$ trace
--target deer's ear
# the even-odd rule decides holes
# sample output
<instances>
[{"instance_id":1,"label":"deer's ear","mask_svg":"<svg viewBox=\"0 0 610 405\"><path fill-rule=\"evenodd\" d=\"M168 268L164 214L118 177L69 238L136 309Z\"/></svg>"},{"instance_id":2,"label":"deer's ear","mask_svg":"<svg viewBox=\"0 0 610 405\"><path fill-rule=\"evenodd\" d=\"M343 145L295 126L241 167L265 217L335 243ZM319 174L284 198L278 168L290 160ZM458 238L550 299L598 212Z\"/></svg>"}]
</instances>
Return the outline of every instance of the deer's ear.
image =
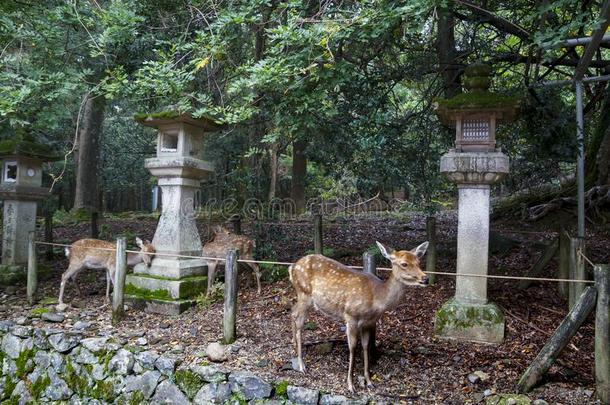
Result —
<instances>
[{"instance_id":1,"label":"deer's ear","mask_svg":"<svg viewBox=\"0 0 610 405\"><path fill-rule=\"evenodd\" d=\"M411 251L419 258L421 258L426 252L429 244L430 243L426 241Z\"/></svg>"},{"instance_id":2,"label":"deer's ear","mask_svg":"<svg viewBox=\"0 0 610 405\"><path fill-rule=\"evenodd\" d=\"M380 242L376 241L376 243L381 253L386 259L391 260L394 258L394 249L387 247L386 247L382 244Z\"/></svg>"},{"instance_id":3,"label":"deer's ear","mask_svg":"<svg viewBox=\"0 0 610 405\"><path fill-rule=\"evenodd\" d=\"M142 240L138 237L136 237L136 243L138 247L142 248L143 246L144 245Z\"/></svg>"},{"instance_id":4,"label":"deer's ear","mask_svg":"<svg viewBox=\"0 0 610 405\"><path fill-rule=\"evenodd\" d=\"M144 244L147 245L151 245L151 242L148 240L144 240Z\"/></svg>"}]
</instances>

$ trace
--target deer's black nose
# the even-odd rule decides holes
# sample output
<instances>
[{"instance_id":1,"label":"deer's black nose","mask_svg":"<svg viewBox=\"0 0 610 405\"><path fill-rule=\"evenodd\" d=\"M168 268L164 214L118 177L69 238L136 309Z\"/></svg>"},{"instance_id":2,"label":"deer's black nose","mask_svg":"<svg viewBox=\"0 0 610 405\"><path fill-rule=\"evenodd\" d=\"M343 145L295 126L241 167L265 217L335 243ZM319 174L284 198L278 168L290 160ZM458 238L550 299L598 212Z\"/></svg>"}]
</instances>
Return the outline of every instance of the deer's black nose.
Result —
<instances>
[{"instance_id":1,"label":"deer's black nose","mask_svg":"<svg viewBox=\"0 0 610 405\"><path fill-rule=\"evenodd\" d=\"M421 284L428 285L429 283L429 278L428 276L424 276L421 282Z\"/></svg>"}]
</instances>

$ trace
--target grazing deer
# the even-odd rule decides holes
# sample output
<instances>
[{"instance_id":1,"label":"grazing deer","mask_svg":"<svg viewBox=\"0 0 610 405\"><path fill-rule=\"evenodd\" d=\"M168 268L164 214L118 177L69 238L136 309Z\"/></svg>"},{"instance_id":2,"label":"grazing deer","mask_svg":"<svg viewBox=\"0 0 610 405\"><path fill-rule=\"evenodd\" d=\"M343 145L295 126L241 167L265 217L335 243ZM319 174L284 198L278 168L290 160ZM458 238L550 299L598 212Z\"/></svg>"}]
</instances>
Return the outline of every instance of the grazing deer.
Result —
<instances>
[{"instance_id":1,"label":"grazing deer","mask_svg":"<svg viewBox=\"0 0 610 405\"><path fill-rule=\"evenodd\" d=\"M312 306L329 317L345 322L349 351L349 363L347 379L348 389L354 393L352 376L355 348L360 334L363 349L364 367L364 376L368 386L372 386L369 371L369 342L372 330L383 313L396 307L399 303L407 286L427 284L428 279L425 273L420 269L419 260L425 253L428 246L427 241L410 251L396 251L377 242L379 248L384 257L392 262L392 272L387 281L383 281L373 275L352 269L336 261L321 255L309 255L302 258L289 268L290 280L297 294L297 301L292 308L293 336L298 358L299 371L306 372L302 356L302 333L307 311Z\"/></svg>"},{"instance_id":2,"label":"grazing deer","mask_svg":"<svg viewBox=\"0 0 610 405\"><path fill-rule=\"evenodd\" d=\"M67 305L63 303L63 296L66 283L70 278L77 287L80 295L80 290L76 283L76 277L82 270L89 269L95 270L100 269L106 270L106 301L109 301L110 284L114 282L114 278L116 267L116 246L114 243L95 239L82 239L75 242L69 247L65 247L65 253L69 260L69 265L67 270L62 274L60 288L58 310L62 311L66 309ZM151 243L147 240L143 242L140 238L136 238L136 244L140 249L140 253L127 253L127 265L132 266L142 262L150 266L155 250Z\"/></svg>"},{"instance_id":3,"label":"grazing deer","mask_svg":"<svg viewBox=\"0 0 610 405\"><path fill-rule=\"evenodd\" d=\"M250 260L254 260L253 251L255 247L255 241L245 236L234 234L222 226L217 226L213 228L214 235L212 239L204 245L202 252L202 256L222 259L226 258L227 252L233 249L239 251L240 259ZM215 278L216 268L220 260L207 260L208 270L208 281L207 294L210 294ZM260 281L261 273L258 264L254 263L246 263L253 271L256 279L258 295L261 293L261 286Z\"/></svg>"}]
</instances>

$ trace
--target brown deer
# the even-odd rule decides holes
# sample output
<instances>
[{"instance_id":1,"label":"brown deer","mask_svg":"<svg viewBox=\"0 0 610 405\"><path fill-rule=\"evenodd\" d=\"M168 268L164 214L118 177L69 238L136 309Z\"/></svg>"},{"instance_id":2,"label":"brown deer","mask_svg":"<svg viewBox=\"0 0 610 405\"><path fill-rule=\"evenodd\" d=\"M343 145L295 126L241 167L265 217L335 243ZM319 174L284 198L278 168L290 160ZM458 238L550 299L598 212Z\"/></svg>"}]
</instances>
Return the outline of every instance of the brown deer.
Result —
<instances>
[{"instance_id":1,"label":"brown deer","mask_svg":"<svg viewBox=\"0 0 610 405\"><path fill-rule=\"evenodd\" d=\"M377 242L379 248L384 257L392 262L392 273L385 282L372 275L352 269L336 261L321 255L309 255L302 258L289 268L290 280L297 293L297 301L292 308L293 330L293 337L297 353L299 371L306 372L302 356L302 333L307 311L312 306L329 317L345 322L349 351L349 363L347 379L348 390L355 392L352 377L355 347L360 334L363 349L364 367L364 377L368 386L372 386L369 371L369 342L372 330L383 313L396 307L399 303L407 286L427 285L427 275L420 269L419 260L425 253L428 246L427 241L410 251L396 251Z\"/></svg>"},{"instance_id":2,"label":"brown deer","mask_svg":"<svg viewBox=\"0 0 610 405\"><path fill-rule=\"evenodd\" d=\"M76 282L76 276L82 271L86 269L99 270L106 270L106 302L109 302L110 283L114 284L114 278L116 267L116 247L115 243L94 239L82 239L75 242L69 247L65 247L65 253L69 260L69 265L66 271L62 274L57 309L61 311L67 309L67 304L63 304L63 296L66 283L70 278L75 285L80 295L80 290ZM127 253L127 263L129 267L143 262L149 267L155 252L155 249L149 241L143 241L139 238L136 238L136 244L140 249L140 253Z\"/></svg>"},{"instance_id":3,"label":"brown deer","mask_svg":"<svg viewBox=\"0 0 610 405\"><path fill-rule=\"evenodd\" d=\"M253 251L255 247L255 241L243 235L239 235L232 233L223 226L217 226L213 228L213 238L205 244L202 250L202 256L222 259L226 258L228 251L233 249L239 251L240 259L250 260L254 260ZM210 294L215 278L216 268L221 260L207 260L208 270L208 281L207 294ZM261 285L260 280L261 274L260 269L257 263L246 263L253 271L256 279L258 295L261 293Z\"/></svg>"}]
</instances>

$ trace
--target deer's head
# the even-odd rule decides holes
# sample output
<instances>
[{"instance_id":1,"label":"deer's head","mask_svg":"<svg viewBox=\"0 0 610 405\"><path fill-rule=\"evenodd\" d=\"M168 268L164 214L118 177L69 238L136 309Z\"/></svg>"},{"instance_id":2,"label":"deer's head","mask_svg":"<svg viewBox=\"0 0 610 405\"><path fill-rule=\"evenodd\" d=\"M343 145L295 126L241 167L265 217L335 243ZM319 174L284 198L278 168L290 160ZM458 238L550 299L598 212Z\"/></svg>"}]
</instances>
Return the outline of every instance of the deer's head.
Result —
<instances>
[{"instance_id":1,"label":"deer's head","mask_svg":"<svg viewBox=\"0 0 610 405\"><path fill-rule=\"evenodd\" d=\"M424 285L428 284L428 277L421 269L419 263L420 258L425 254L428 246L428 242L424 242L414 249L409 251L407 250L397 251L391 248L385 246L379 242L376 242L383 256L392 262L392 273L398 280L405 284L412 284L415 282Z\"/></svg>"},{"instance_id":2,"label":"deer's head","mask_svg":"<svg viewBox=\"0 0 610 405\"><path fill-rule=\"evenodd\" d=\"M146 265L148 267L150 267L155 251L154 246L147 240L142 241L139 237L136 237L136 245L140 248L140 252L139 256Z\"/></svg>"}]
</instances>

